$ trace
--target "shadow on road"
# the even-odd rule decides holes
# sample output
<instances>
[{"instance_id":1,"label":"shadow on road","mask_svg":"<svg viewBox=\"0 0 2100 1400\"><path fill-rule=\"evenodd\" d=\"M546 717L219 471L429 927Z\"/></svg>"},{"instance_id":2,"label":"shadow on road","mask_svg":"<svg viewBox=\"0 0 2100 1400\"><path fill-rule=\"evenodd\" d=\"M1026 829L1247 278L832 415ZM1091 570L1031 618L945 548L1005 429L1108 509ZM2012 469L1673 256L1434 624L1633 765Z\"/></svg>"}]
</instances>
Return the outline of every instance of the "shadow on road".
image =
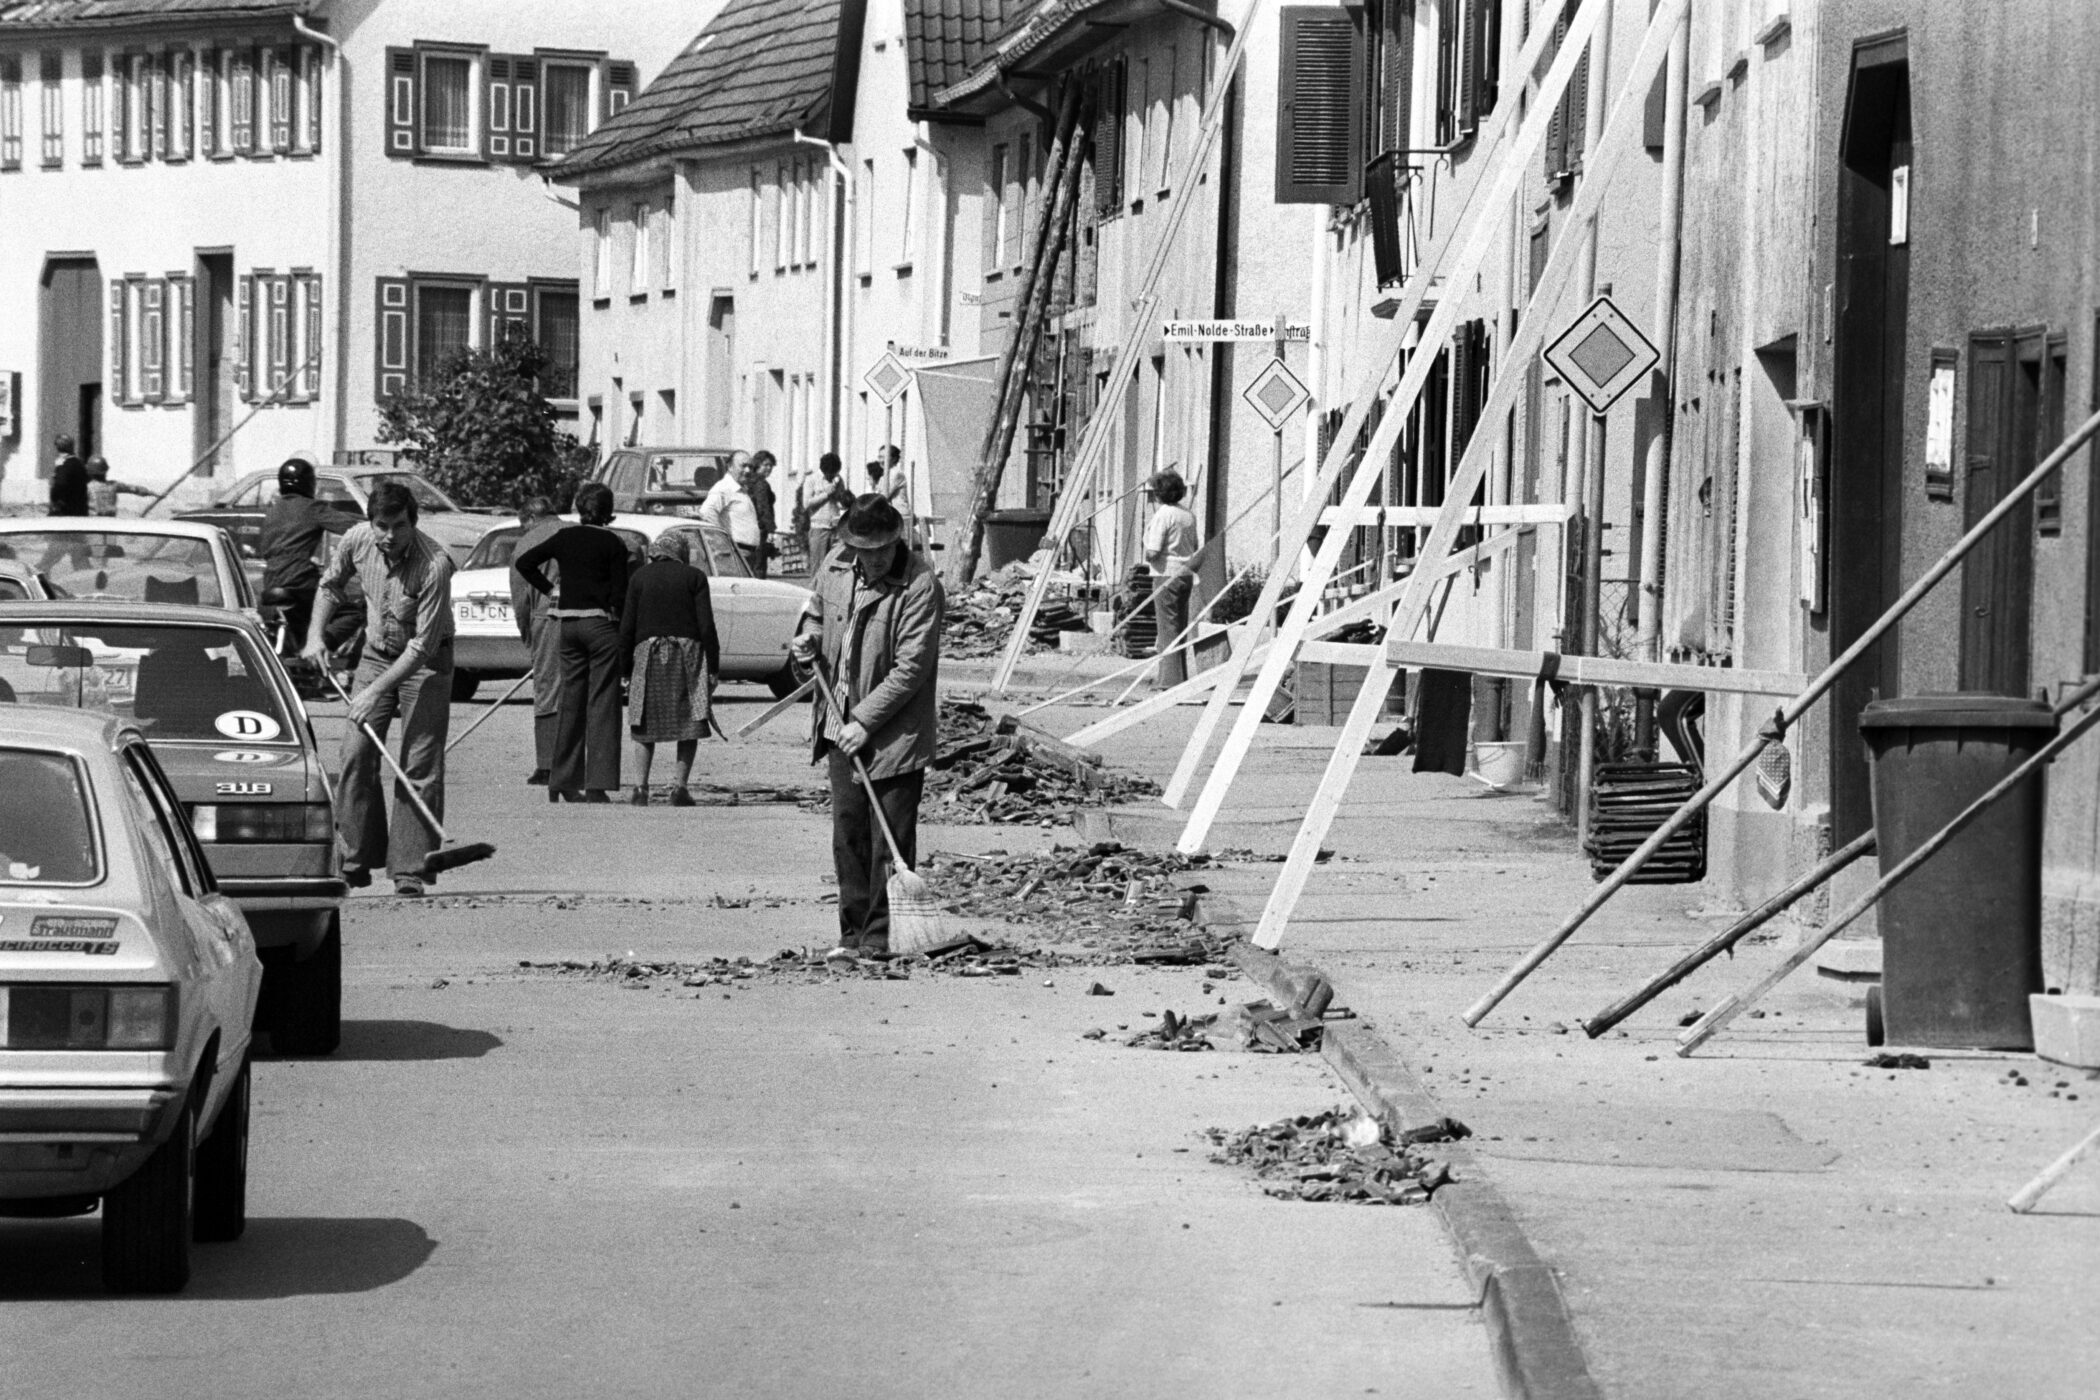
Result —
<instances>
[{"instance_id":1,"label":"shadow on road","mask_svg":"<svg viewBox=\"0 0 2100 1400\"><path fill-rule=\"evenodd\" d=\"M437 1244L418 1223L399 1218L276 1217L251 1219L240 1242L194 1249L190 1287L167 1301L256 1300L375 1291L408 1278L430 1258ZM99 1259L99 1218L80 1217L51 1221L8 1221L0 1224L0 1301L25 1301L103 1295Z\"/></svg>"},{"instance_id":2,"label":"shadow on road","mask_svg":"<svg viewBox=\"0 0 2100 1400\"><path fill-rule=\"evenodd\" d=\"M418 1020L344 1020L341 1025L341 1045L329 1059L337 1061L417 1061L479 1058L504 1045L500 1037L480 1029L460 1028Z\"/></svg>"}]
</instances>

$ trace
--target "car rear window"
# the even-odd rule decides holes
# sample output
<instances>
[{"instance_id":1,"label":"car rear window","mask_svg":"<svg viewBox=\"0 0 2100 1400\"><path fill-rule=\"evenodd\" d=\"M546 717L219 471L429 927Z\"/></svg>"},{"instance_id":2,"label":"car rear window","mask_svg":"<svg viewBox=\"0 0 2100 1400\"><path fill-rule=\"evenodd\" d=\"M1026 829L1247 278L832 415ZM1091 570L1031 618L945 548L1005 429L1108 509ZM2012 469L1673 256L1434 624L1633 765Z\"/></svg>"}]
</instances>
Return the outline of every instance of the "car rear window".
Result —
<instances>
[{"instance_id":1,"label":"car rear window","mask_svg":"<svg viewBox=\"0 0 2100 1400\"><path fill-rule=\"evenodd\" d=\"M228 606L221 590L214 550L206 539L88 530L17 531L0 536L0 560L11 560L47 580L53 597L96 598Z\"/></svg>"},{"instance_id":2,"label":"car rear window","mask_svg":"<svg viewBox=\"0 0 2100 1400\"><path fill-rule=\"evenodd\" d=\"M56 621L0 628L0 701L96 710L136 720L150 740L250 744L296 744L296 733L280 702L263 659L245 634L225 627Z\"/></svg>"},{"instance_id":3,"label":"car rear window","mask_svg":"<svg viewBox=\"0 0 2100 1400\"><path fill-rule=\"evenodd\" d=\"M719 454L688 453L656 453L647 455L643 491L650 493L662 492L706 494L723 472L726 459Z\"/></svg>"},{"instance_id":4,"label":"car rear window","mask_svg":"<svg viewBox=\"0 0 2100 1400\"><path fill-rule=\"evenodd\" d=\"M464 570L473 570L511 567L524 531L521 527L506 527L497 529L483 536L470 554L464 566Z\"/></svg>"},{"instance_id":5,"label":"car rear window","mask_svg":"<svg viewBox=\"0 0 2100 1400\"><path fill-rule=\"evenodd\" d=\"M0 747L0 884L89 885L100 880L100 854L84 781L76 762L68 756L44 751Z\"/></svg>"}]
</instances>

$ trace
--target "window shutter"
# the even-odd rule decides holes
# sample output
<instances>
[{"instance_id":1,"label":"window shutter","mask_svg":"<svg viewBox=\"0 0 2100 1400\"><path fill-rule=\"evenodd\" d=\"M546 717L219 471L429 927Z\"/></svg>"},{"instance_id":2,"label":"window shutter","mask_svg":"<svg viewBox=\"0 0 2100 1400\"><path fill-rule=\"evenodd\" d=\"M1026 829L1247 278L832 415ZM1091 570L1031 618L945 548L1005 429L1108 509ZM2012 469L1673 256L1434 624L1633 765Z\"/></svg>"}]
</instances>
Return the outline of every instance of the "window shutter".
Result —
<instances>
[{"instance_id":1,"label":"window shutter","mask_svg":"<svg viewBox=\"0 0 2100 1400\"><path fill-rule=\"evenodd\" d=\"M276 154L287 154L291 150L293 123L293 52L289 49L265 51L270 73L269 91L270 147Z\"/></svg>"},{"instance_id":2,"label":"window shutter","mask_svg":"<svg viewBox=\"0 0 2100 1400\"><path fill-rule=\"evenodd\" d=\"M530 336L530 285L519 283L490 283L487 290L487 332L485 343L490 349L500 344L506 335L514 333Z\"/></svg>"},{"instance_id":3,"label":"window shutter","mask_svg":"<svg viewBox=\"0 0 2100 1400\"><path fill-rule=\"evenodd\" d=\"M1586 135L1590 58L1587 45L1564 94L1566 145L1566 169L1572 172L1582 167L1586 150Z\"/></svg>"},{"instance_id":4,"label":"window shutter","mask_svg":"<svg viewBox=\"0 0 2100 1400\"><path fill-rule=\"evenodd\" d=\"M109 284L110 310L110 362L109 369L110 387L109 398L120 404L129 402L127 391L127 283L122 277L112 277Z\"/></svg>"},{"instance_id":5,"label":"window shutter","mask_svg":"<svg viewBox=\"0 0 2100 1400\"><path fill-rule=\"evenodd\" d=\"M1545 144L1545 172L1549 181L1556 181L1569 170L1567 120L1568 106L1566 92L1550 114ZM1551 52L1557 55L1565 38L1567 22L1564 14L1554 19Z\"/></svg>"},{"instance_id":6,"label":"window shutter","mask_svg":"<svg viewBox=\"0 0 2100 1400\"><path fill-rule=\"evenodd\" d=\"M268 278L269 298L268 392L277 394L286 388L290 370L291 333L290 276L279 275Z\"/></svg>"},{"instance_id":7,"label":"window shutter","mask_svg":"<svg viewBox=\"0 0 2100 1400\"><path fill-rule=\"evenodd\" d=\"M233 53L231 61L231 106L232 148L236 154L251 156L256 153L256 104L255 59L252 51L242 50Z\"/></svg>"},{"instance_id":8,"label":"window shutter","mask_svg":"<svg viewBox=\"0 0 2100 1400\"><path fill-rule=\"evenodd\" d=\"M252 275L243 274L237 280L236 306L238 337L233 358L236 390L242 401L252 401L255 396L252 372L252 355L255 342L256 318L255 310L256 278Z\"/></svg>"},{"instance_id":9,"label":"window shutter","mask_svg":"<svg viewBox=\"0 0 2100 1400\"><path fill-rule=\"evenodd\" d=\"M200 157L209 158L218 153L217 97L219 91L221 56L217 49L202 50L199 62L202 92L197 108L197 140Z\"/></svg>"},{"instance_id":10,"label":"window shutter","mask_svg":"<svg viewBox=\"0 0 2100 1400\"><path fill-rule=\"evenodd\" d=\"M522 164L536 160L541 146L538 138L540 117L544 104L539 101L539 80L540 66L536 60L525 58L513 58L512 63L513 97L513 158Z\"/></svg>"},{"instance_id":11,"label":"window shutter","mask_svg":"<svg viewBox=\"0 0 2100 1400\"><path fill-rule=\"evenodd\" d=\"M411 346L410 323L410 284L407 279L379 278L376 282L377 311L375 345L375 395L382 399L405 392L407 388Z\"/></svg>"},{"instance_id":12,"label":"window shutter","mask_svg":"<svg viewBox=\"0 0 2100 1400\"><path fill-rule=\"evenodd\" d=\"M2058 445L2065 435L2066 345L2064 337L2060 334L2048 339L2040 366L2041 380L2038 406L2040 417L2035 436L2034 461L2020 465L2028 471ZM2033 505L2036 533L2043 537L2060 537L2062 533L2062 494L2063 470L2060 466L2047 476L2034 492Z\"/></svg>"},{"instance_id":13,"label":"window shutter","mask_svg":"<svg viewBox=\"0 0 2100 1400\"><path fill-rule=\"evenodd\" d=\"M165 384L166 319L165 315L167 284L163 279L145 279L140 284L141 310L139 340L141 364L141 397L148 402L159 402L164 396Z\"/></svg>"},{"instance_id":14,"label":"window shutter","mask_svg":"<svg viewBox=\"0 0 2100 1400\"><path fill-rule=\"evenodd\" d=\"M1382 15L1382 91L1380 95L1381 126L1378 140L1383 151L1405 151L1411 147L1413 44L1415 21L1415 0L1385 0Z\"/></svg>"},{"instance_id":15,"label":"window shutter","mask_svg":"<svg viewBox=\"0 0 2100 1400\"><path fill-rule=\"evenodd\" d=\"M1127 68L1126 61L1119 57L1104 65L1096 72L1093 156L1096 212L1103 220L1121 212L1123 183L1124 111Z\"/></svg>"},{"instance_id":16,"label":"window shutter","mask_svg":"<svg viewBox=\"0 0 2100 1400\"><path fill-rule=\"evenodd\" d=\"M1364 143L1362 126L1365 49L1362 32L1349 12L1336 7L1287 6L1281 11L1282 37L1278 95L1275 201L1280 204L1353 204L1360 198Z\"/></svg>"},{"instance_id":17,"label":"window shutter","mask_svg":"<svg viewBox=\"0 0 2100 1400\"><path fill-rule=\"evenodd\" d=\"M1481 114L1478 108L1478 81L1481 64L1479 19L1483 0L1470 0L1456 18L1459 29L1459 83L1457 119L1458 135L1469 135L1476 130ZM1457 9L1457 0L1453 0L1453 7Z\"/></svg>"},{"instance_id":18,"label":"window shutter","mask_svg":"<svg viewBox=\"0 0 2100 1400\"><path fill-rule=\"evenodd\" d=\"M156 54L146 58L145 63L148 152L152 160L164 162L167 158L169 110L168 55Z\"/></svg>"},{"instance_id":19,"label":"window shutter","mask_svg":"<svg viewBox=\"0 0 2100 1400\"><path fill-rule=\"evenodd\" d=\"M397 158L410 158L416 154L417 65L414 50L409 48L389 48L386 52L387 81L386 88L386 109L387 155Z\"/></svg>"},{"instance_id":20,"label":"window shutter","mask_svg":"<svg viewBox=\"0 0 2100 1400\"><path fill-rule=\"evenodd\" d=\"M606 72L606 116L614 115L625 109L634 97L636 89L637 71L634 64L626 62L609 63Z\"/></svg>"},{"instance_id":21,"label":"window shutter","mask_svg":"<svg viewBox=\"0 0 2100 1400\"><path fill-rule=\"evenodd\" d=\"M191 159L195 129L194 72L194 56L189 49L177 49L168 56L168 81L169 85L167 159L172 162L183 162Z\"/></svg>"},{"instance_id":22,"label":"window shutter","mask_svg":"<svg viewBox=\"0 0 2100 1400\"><path fill-rule=\"evenodd\" d=\"M194 373L194 279L186 274L173 274L168 279L169 384L166 402L189 403L193 397Z\"/></svg>"},{"instance_id":23,"label":"window shutter","mask_svg":"<svg viewBox=\"0 0 2100 1400\"><path fill-rule=\"evenodd\" d=\"M308 153L319 153L322 144L323 64L319 46L307 45L299 49L302 73L304 97L300 117L302 127L301 148Z\"/></svg>"},{"instance_id":24,"label":"window shutter","mask_svg":"<svg viewBox=\"0 0 2100 1400\"><path fill-rule=\"evenodd\" d=\"M304 323L302 364L297 372L299 397L310 402L318 398L324 355L322 295L323 280L321 274L305 274L301 280L304 293L303 300L296 308Z\"/></svg>"},{"instance_id":25,"label":"window shutter","mask_svg":"<svg viewBox=\"0 0 2100 1400\"><path fill-rule=\"evenodd\" d=\"M511 119L512 99L511 62L508 58L491 55L484 64L486 96L483 136L484 157L494 160L509 160L511 156Z\"/></svg>"},{"instance_id":26,"label":"window shutter","mask_svg":"<svg viewBox=\"0 0 2100 1400\"><path fill-rule=\"evenodd\" d=\"M1664 147L1667 116L1667 68L1657 72L1646 97L1643 115L1643 144L1646 149L1659 152Z\"/></svg>"}]
</instances>

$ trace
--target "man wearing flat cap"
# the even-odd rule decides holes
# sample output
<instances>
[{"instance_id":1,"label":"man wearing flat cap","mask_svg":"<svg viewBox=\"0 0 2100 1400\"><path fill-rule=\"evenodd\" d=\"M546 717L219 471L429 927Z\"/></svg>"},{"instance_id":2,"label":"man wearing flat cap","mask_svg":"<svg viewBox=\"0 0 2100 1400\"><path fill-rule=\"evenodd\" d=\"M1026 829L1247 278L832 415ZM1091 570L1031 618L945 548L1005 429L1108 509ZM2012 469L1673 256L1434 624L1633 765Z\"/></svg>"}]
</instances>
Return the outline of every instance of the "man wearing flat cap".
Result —
<instances>
[{"instance_id":1,"label":"man wearing flat cap","mask_svg":"<svg viewBox=\"0 0 2100 1400\"><path fill-rule=\"evenodd\" d=\"M818 658L837 688L843 726L819 696L814 708L813 759L827 762L833 817L833 850L838 889L839 951L868 957L888 954L890 857L852 759L861 758L904 861L916 865L916 826L926 770L935 756L938 739L937 674L945 597L938 577L922 556L912 554L902 543L904 523L895 506L880 493L858 496L840 523L835 550L819 567L790 652L799 670L807 672Z\"/></svg>"}]
</instances>

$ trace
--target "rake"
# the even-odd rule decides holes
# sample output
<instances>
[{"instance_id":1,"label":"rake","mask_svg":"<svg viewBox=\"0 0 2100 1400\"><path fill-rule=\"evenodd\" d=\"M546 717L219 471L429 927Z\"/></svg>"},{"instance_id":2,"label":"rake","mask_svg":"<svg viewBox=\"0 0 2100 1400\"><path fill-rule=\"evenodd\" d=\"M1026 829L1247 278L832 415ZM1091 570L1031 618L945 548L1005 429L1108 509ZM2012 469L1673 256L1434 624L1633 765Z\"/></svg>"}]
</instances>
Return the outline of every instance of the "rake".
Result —
<instances>
[{"instance_id":1,"label":"rake","mask_svg":"<svg viewBox=\"0 0 2100 1400\"><path fill-rule=\"evenodd\" d=\"M398 781L403 792L442 845L429 853L412 873L423 880L434 880L439 873L490 858L496 854L496 846L487 842L453 844L444 829L385 743L369 724L360 722L359 726ZM324 666L323 673L338 696L347 707L350 703L350 697L332 670Z\"/></svg>"},{"instance_id":2,"label":"rake","mask_svg":"<svg viewBox=\"0 0 2100 1400\"><path fill-rule=\"evenodd\" d=\"M895 956L910 956L941 946L949 941L942 927L942 910L927 883L905 863L864 761L857 752L850 757L891 856L892 873L885 886L890 913L889 950ZM813 660L817 678L816 691L823 696L835 723L842 729L848 723L827 666L820 655Z\"/></svg>"}]
</instances>

